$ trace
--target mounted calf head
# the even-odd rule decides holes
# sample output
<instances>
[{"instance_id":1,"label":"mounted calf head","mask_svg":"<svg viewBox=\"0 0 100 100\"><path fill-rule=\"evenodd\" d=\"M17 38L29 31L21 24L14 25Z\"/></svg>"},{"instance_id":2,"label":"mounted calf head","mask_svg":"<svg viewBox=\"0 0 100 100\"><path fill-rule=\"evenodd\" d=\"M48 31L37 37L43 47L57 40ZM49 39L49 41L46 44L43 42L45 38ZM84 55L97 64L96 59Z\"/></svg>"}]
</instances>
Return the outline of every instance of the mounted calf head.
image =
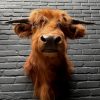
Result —
<instances>
[{"instance_id":1,"label":"mounted calf head","mask_svg":"<svg viewBox=\"0 0 100 100\"><path fill-rule=\"evenodd\" d=\"M6 23L12 24L14 23L15 25L14 30L17 35L22 38L31 38L32 40L32 51L29 56L24 66L24 68L28 75L30 76L34 83L35 93L36 95L40 97L41 100L54 100L54 98L57 98L64 97L64 91L61 91L66 87L63 87L65 81L63 80L68 79L68 78L71 74L72 70L72 66L73 67L71 63L68 59L66 55L67 44L66 42L68 38L71 39L77 39L83 37L85 34L85 29L83 25L84 24L88 25L93 23L76 20L74 19L65 12L61 10L45 9L38 9L32 11L28 19L21 19L17 20L9 21Z\"/></svg>"}]
</instances>

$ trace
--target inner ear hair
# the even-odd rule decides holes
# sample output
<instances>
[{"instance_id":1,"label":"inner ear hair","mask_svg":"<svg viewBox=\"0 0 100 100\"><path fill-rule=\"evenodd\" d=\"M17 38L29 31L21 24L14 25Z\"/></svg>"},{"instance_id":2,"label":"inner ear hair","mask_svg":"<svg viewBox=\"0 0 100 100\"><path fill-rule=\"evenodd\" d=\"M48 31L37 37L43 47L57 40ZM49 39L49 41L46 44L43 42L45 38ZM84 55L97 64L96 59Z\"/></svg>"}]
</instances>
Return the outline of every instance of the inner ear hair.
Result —
<instances>
[{"instance_id":1,"label":"inner ear hair","mask_svg":"<svg viewBox=\"0 0 100 100\"><path fill-rule=\"evenodd\" d=\"M71 35L70 34L71 39L77 39L83 37L85 34L85 27L83 25L79 24L75 25L71 25L70 29Z\"/></svg>"},{"instance_id":2,"label":"inner ear hair","mask_svg":"<svg viewBox=\"0 0 100 100\"><path fill-rule=\"evenodd\" d=\"M21 38L29 38L31 36L32 32L31 27L33 26L31 24L21 23L22 24L17 24L14 26L14 30L17 35Z\"/></svg>"}]
</instances>

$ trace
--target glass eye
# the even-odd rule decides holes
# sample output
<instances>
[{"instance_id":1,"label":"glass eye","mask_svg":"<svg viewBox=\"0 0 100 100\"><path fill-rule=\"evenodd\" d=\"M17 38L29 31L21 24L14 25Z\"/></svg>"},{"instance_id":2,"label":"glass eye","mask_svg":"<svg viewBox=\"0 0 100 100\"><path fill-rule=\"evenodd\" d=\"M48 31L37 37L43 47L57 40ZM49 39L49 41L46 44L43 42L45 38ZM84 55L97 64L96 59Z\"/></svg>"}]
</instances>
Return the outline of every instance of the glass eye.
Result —
<instances>
[{"instance_id":1,"label":"glass eye","mask_svg":"<svg viewBox=\"0 0 100 100\"><path fill-rule=\"evenodd\" d=\"M62 25L61 22L57 22L57 27L61 28Z\"/></svg>"}]
</instances>

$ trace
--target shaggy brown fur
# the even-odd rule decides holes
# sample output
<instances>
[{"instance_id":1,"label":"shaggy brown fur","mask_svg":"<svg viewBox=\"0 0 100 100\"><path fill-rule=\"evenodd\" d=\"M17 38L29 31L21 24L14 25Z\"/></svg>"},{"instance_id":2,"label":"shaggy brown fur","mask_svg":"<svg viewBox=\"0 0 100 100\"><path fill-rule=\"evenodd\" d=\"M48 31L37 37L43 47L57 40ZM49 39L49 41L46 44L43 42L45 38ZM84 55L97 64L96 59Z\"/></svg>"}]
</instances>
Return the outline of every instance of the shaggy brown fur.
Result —
<instances>
[{"instance_id":1,"label":"shaggy brown fur","mask_svg":"<svg viewBox=\"0 0 100 100\"><path fill-rule=\"evenodd\" d=\"M68 38L73 39L75 39L83 37L85 34L85 28L80 24L72 24L72 17L71 17L65 12L61 10L45 9L38 9L32 11L28 19L30 21L27 23L16 24L14 29L17 35L22 38L31 38L32 40L32 50L24 65L25 72L27 73L32 80L34 87L35 95L41 98L39 99L42 100L63 100L64 95L66 95L66 90L65 85L67 85L66 80L68 81L70 78L73 71L73 65L66 53L67 46L68 44L66 43L68 39ZM46 45L46 37L51 37L55 38L57 37L56 41L58 41L56 45L55 45L50 42L53 42L49 40L48 45ZM50 48L48 49L52 49L52 48L57 50L56 52L50 51L46 51L46 46Z\"/></svg>"}]
</instances>

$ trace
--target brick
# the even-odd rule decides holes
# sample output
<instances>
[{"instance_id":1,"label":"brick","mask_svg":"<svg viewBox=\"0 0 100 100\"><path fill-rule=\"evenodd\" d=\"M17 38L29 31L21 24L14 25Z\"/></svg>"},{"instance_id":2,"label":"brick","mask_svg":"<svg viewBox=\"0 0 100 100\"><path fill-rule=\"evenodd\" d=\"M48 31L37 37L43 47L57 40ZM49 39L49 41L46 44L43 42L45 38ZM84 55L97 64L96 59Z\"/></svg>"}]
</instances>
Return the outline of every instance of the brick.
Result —
<instances>
[{"instance_id":1,"label":"brick","mask_svg":"<svg viewBox=\"0 0 100 100\"><path fill-rule=\"evenodd\" d=\"M7 56L14 56L18 55L16 51L10 50L12 51L0 51L0 56L4 56L2 57Z\"/></svg>"},{"instance_id":2,"label":"brick","mask_svg":"<svg viewBox=\"0 0 100 100\"><path fill-rule=\"evenodd\" d=\"M99 0L89 0L89 2L91 2L95 3Z\"/></svg>"},{"instance_id":3,"label":"brick","mask_svg":"<svg viewBox=\"0 0 100 100\"><path fill-rule=\"evenodd\" d=\"M47 6L47 2L46 4L46 2L40 3L42 2L33 2L32 5L35 6ZM55 5L57 3L49 3L48 5L51 5L52 7L52 4ZM27 7L27 4L26 5Z\"/></svg>"},{"instance_id":4,"label":"brick","mask_svg":"<svg viewBox=\"0 0 100 100\"><path fill-rule=\"evenodd\" d=\"M83 97L91 95L90 94L90 90L88 89L78 89L74 91L73 96L76 97Z\"/></svg>"},{"instance_id":5,"label":"brick","mask_svg":"<svg viewBox=\"0 0 100 100\"><path fill-rule=\"evenodd\" d=\"M94 74L98 73L98 68L85 67L78 67L75 69L75 73L80 74Z\"/></svg>"},{"instance_id":6,"label":"brick","mask_svg":"<svg viewBox=\"0 0 100 100\"><path fill-rule=\"evenodd\" d=\"M83 97L72 99L73 100L100 100L100 97L98 96L93 97L95 96L86 96L88 97Z\"/></svg>"},{"instance_id":7,"label":"brick","mask_svg":"<svg viewBox=\"0 0 100 100\"><path fill-rule=\"evenodd\" d=\"M66 7L67 5L70 6L76 6L74 7L79 6L82 4L78 2L76 2L70 3L70 1L66 1L68 2L64 3Z\"/></svg>"},{"instance_id":8,"label":"brick","mask_svg":"<svg viewBox=\"0 0 100 100\"><path fill-rule=\"evenodd\" d=\"M25 90L27 91L27 87L29 87L29 85L27 84L2 84L1 86L1 90L4 92L11 92L16 91L14 92L20 91L18 92L22 91L26 91Z\"/></svg>"},{"instance_id":9,"label":"brick","mask_svg":"<svg viewBox=\"0 0 100 100\"><path fill-rule=\"evenodd\" d=\"M25 9L14 9L14 13L20 13L29 12L28 8L27 10Z\"/></svg>"},{"instance_id":10,"label":"brick","mask_svg":"<svg viewBox=\"0 0 100 100\"><path fill-rule=\"evenodd\" d=\"M72 77L73 80L76 81L86 81L88 78L86 74L74 74Z\"/></svg>"},{"instance_id":11,"label":"brick","mask_svg":"<svg viewBox=\"0 0 100 100\"><path fill-rule=\"evenodd\" d=\"M89 38L89 36L95 35L96 34L96 30L91 30L87 29L87 33L89 39L96 39L94 38Z\"/></svg>"},{"instance_id":12,"label":"brick","mask_svg":"<svg viewBox=\"0 0 100 100\"><path fill-rule=\"evenodd\" d=\"M81 39L80 38L79 43L86 44L92 44L100 42L96 39Z\"/></svg>"},{"instance_id":13,"label":"brick","mask_svg":"<svg viewBox=\"0 0 100 100\"><path fill-rule=\"evenodd\" d=\"M33 91L33 87L32 83L28 84L27 85L26 90L29 91Z\"/></svg>"},{"instance_id":14,"label":"brick","mask_svg":"<svg viewBox=\"0 0 100 100\"><path fill-rule=\"evenodd\" d=\"M5 5L0 5L0 9L6 8L5 7Z\"/></svg>"},{"instance_id":15,"label":"brick","mask_svg":"<svg viewBox=\"0 0 100 100\"><path fill-rule=\"evenodd\" d=\"M20 38L16 35L10 35L9 38L9 40L18 40Z\"/></svg>"},{"instance_id":16,"label":"brick","mask_svg":"<svg viewBox=\"0 0 100 100\"><path fill-rule=\"evenodd\" d=\"M23 69L11 69L9 70L5 70L3 74L5 76L23 76L24 74Z\"/></svg>"},{"instance_id":17,"label":"brick","mask_svg":"<svg viewBox=\"0 0 100 100\"><path fill-rule=\"evenodd\" d=\"M42 2L56 2L56 0L50 0L52 1L46 0L39 0Z\"/></svg>"},{"instance_id":18,"label":"brick","mask_svg":"<svg viewBox=\"0 0 100 100\"><path fill-rule=\"evenodd\" d=\"M1 29L0 32L1 34L5 34L10 35L8 34L13 35L14 34L12 30L7 30ZM6 21L10 20L8 19L9 20L4 20Z\"/></svg>"},{"instance_id":19,"label":"brick","mask_svg":"<svg viewBox=\"0 0 100 100\"><path fill-rule=\"evenodd\" d=\"M8 62L24 62L26 58L23 56L8 56L10 57L6 57Z\"/></svg>"},{"instance_id":20,"label":"brick","mask_svg":"<svg viewBox=\"0 0 100 100\"><path fill-rule=\"evenodd\" d=\"M9 45L8 48L8 50L29 50L30 46L28 45Z\"/></svg>"},{"instance_id":21,"label":"brick","mask_svg":"<svg viewBox=\"0 0 100 100\"><path fill-rule=\"evenodd\" d=\"M100 30L96 30L96 33L99 34L100 32ZM98 36L99 36L99 35L98 34Z\"/></svg>"},{"instance_id":22,"label":"brick","mask_svg":"<svg viewBox=\"0 0 100 100\"><path fill-rule=\"evenodd\" d=\"M4 70L0 70L0 78L3 74Z\"/></svg>"},{"instance_id":23,"label":"brick","mask_svg":"<svg viewBox=\"0 0 100 100\"><path fill-rule=\"evenodd\" d=\"M89 10L91 8L88 6L76 6L72 9L77 10Z\"/></svg>"},{"instance_id":24,"label":"brick","mask_svg":"<svg viewBox=\"0 0 100 100\"><path fill-rule=\"evenodd\" d=\"M31 81L28 77L24 76L17 76L15 80L15 83L19 84L20 83L30 83Z\"/></svg>"},{"instance_id":25,"label":"brick","mask_svg":"<svg viewBox=\"0 0 100 100\"><path fill-rule=\"evenodd\" d=\"M18 5L22 6L23 4L23 2L19 2L13 1L15 2L7 2L9 6L10 5Z\"/></svg>"},{"instance_id":26,"label":"brick","mask_svg":"<svg viewBox=\"0 0 100 100\"><path fill-rule=\"evenodd\" d=\"M91 94L94 96L100 96L100 88L96 88L96 89L91 90Z\"/></svg>"},{"instance_id":27,"label":"brick","mask_svg":"<svg viewBox=\"0 0 100 100\"><path fill-rule=\"evenodd\" d=\"M88 74L88 76L87 76L89 81L99 81L100 79L100 74Z\"/></svg>"},{"instance_id":28,"label":"brick","mask_svg":"<svg viewBox=\"0 0 100 100\"><path fill-rule=\"evenodd\" d=\"M94 60L94 57L91 55L87 56L89 55L74 55L70 58L72 58L72 60L77 61L90 61Z\"/></svg>"},{"instance_id":29,"label":"brick","mask_svg":"<svg viewBox=\"0 0 100 100\"><path fill-rule=\"evenodd\" d=\"M18 44L23 45L29 45L30 44L29 40L19 40L19 38L16 38L15 41L13 37L12 36L11 40L3 40L5 39L1 40L3 39L0 40L0 44L7 45L20 45ZM13 38L13 39L12 40L12 38Z\"/></svg>"},{"instance_id":30,"label":"brick","mask_svg":"<svg viewBox=\"0 0 100 100\"><path fill-rule=\"evenodd\" d=\"M71 10L72 8L72 6L57 6L58 9L66 10L64 9Z\"/></svg>"},{"instance_id":31,"label":"brick","mask_svg":"<svg viewBox=\"0 0 100 100\"><path fill-rule=\"evenodd\" d=\"M86 14L82 13L81 15L79 14L74 14L74 17L77 17L75 18L80 17L90 17L92 15L90 14Z\"/></svg>"},{"instance_id":32,"label":"brick","mask_svg":"<svg viewBox=\"0 0 100 100\"><path fill-rule=\"evenodd\" d=\"M35 6L29 6L31 5L27 6L29 5L23 5L22 8L25 9L31 9L35 8L34 9L39 7ZM24 14L26 14L25 12ZM28 14L27 13L27 15L28 15Z\"/></svg>"},{"instance_id":33,"label":"brick","mask_svg":"<svg viewBox=\"0 0 100 100\"><path fill-rule=\"evenodd\" d=\"M88 38L95 39L99 39L100 37L100 35L88 35Z\"/></svg>"},{"instance_id":34,"label":"brick","mask_svg":"<svg viewBox=\"0 0 100 100\"><path fill-rule=\"evenodd\" d=\"M77 67L83 67L84 66L84 62L82 61L72 61L74 62L74 66Z\"/></svg>"},{"instance_id":35,"label":"brick","mask_svg":"<svg viewBox=\"0 0 100 100\"><path fill-rule=\"evenodd\" d=\"M100 67L100 62L98 61L87 61L89 62L84 62L84 66L91 67Z\"/></svg>"},{"instance_id":36,"label":"brick","mask_svg":"<svg viewBox=\"0 0 100 100\"><path fill-rule=\"evenodd\" d=\"M41 0L25 0L25 2L32 2L37 1L37 2Z\"/></svg>"},{"instance_id":37,"label":"brick","mask_svg":"<svg viewBox=\"0 0 100 100\"><path fill-rule=\"evenodd\" d=\"M79 39L73 40L68 39L69 46L71 44L78 44L79 43Z\"/></svg>"},{"instance_id":38,"label":"brick","mask_svg":"<svg viewBox=\"0 0 100 100\"><path fill-rule=\"evenodd\" d=\"M31 41L30 43L31 40L26 40L20 39L19 42L20 45L30 45Z\"/></svg>"},{"instance_id":39,"label":"brick","mask_svg":"<svg viewBox=\"0 0 100 100\"><path fill-rule=\"evenodd\" d=\"M14 11L11 9L2 9L4 10L0 9L0 12L4 13L3 12L5 13L10 12L10 13Z\"/></svg>"},{"instance_id":40,"label":"brick","mask_svg":"<svg viewBox=\"0 0 100 100\"><path fill-rule=\"evenodd\" d=\"M10 13L3 13L3 16L6 17L19 17L23 14L15 13L16 14Z\"/></svg>"},{"instance_id":41,"label":"brick","mask_svg":"<svg viewBox=\"0 0 100 100\"><path fill-rule=\"evenodd\" d=\"M81 3L82 6L90 6L91 7L92 6L96 6L96 4L91 2L87 3Z\"/></svg>"},{"instance_id":42,"label":"brick","mask_svg":"<svg viewBox=\"0 0 100 100\"><path fill-rule=\"evenodd\" d=\"M0 84L13 84L15 80L15 77L6 77L2 76L1 78L0 76Z\"/></svg>"},{"instance_id":43,"label":"brick","mask_svg":"<svg viewBox=\"0 0 100 100\"><path fill-rule=\"evenodd\" d=\"M14 99L14 93L12 92L0 92L0 99L3 100L7 100L5 99L12 100L19 100L17 99L18 98Z\"/></svg>"},{"instance_id":44,"label":"brick","mask_svg":"<svg viewBox=\"0 0 100 100\"><path fill-rule=\"evenodd\" d=\"M95 9L96 10L100 10L100 7L98 6L92 6L90 7L93 11Z\"/></svg>"},{"instance_id":45,"label":"brick","mask_svg":"<svg viewBox=\"0 0 100 100\"><path fill-rule=\"evenodd\" d=\"M93 49L100 49L100 44L98 43L96 44L90 44L90 48Z\"/></svg>"},{"instance_id":46,"label":"brick","mask_svg":"<svg viewBox=\"0 0 100 100\"><path fill-rule=\"evenodd\" d=\"M13 2L22 2L19 0L8 0L6 1Z\"/></svg>"},{"instance_id":47,"label":"brick","mask_svg":"<svg viewBox=\"0 0 100 100\"><path fill-rule=\"evenodd\" d=\"M90 21L99 21L100 20L99 16L94 17L96 16L92 17L93 18L89 17L85 17L85 20ZM95 27L97 27L96 25Z\"/></svg>"},{"instance_id":48,"label":"brick","mask_svg":"<svg viewBox=\"0 0 100 100\"><path fill-rule=\"evenodd\" d=\"M64 2L64 3L68 2L69 3L70 2L71 4L71 1L61 0L55 0L58 2Z\"/></svg>"},{"instance_id":49,"label":"brick","mask_svg":"<svg viewBox=\"0 0 100 100\"><path fill-rule=\"evenodd\" d=\"M100 2L99 0L97 5L100 6Z\"/></svg>"},{"instance_id":50,"label":"brick","mask_svg":"<svg viewBox=\"0 0 100 100\"><path fill-rule=\"evenodd\" d=\"M100 12L97 10L82 10L82 13L89 14L87 13L94 14L98 14Z\"/></svg>"},{"instance_id":51,"label":"brick","mask_svg":"<svg viewBox=\"0 0 100 100\"><path fill-rule=\"evenodd\" d=\"M50 6L46 5L48 6L40 6L37 8L47 8L56 9L58 7L54 6Z\"/></svg>"},{"instance_id":52,"label":"brick","mask_svg":"<svg viewBox=\"0 0 100 100\"><path fill-rule=\"evenodd\" d=\"M100 55L95 55L97 56L93 56L95 61L100 61Z\"/></svg>"},{"instance_id":53,"label":"brick","mask_svg":"<svg viewBox=\"0 0 100 100\"><path fill-rule=\"evenodd\" d=\"M82 51L80 50L70 50L72 49L68 50L68 54L71 55L81 55L82 53Z\"/></svg>"},{"instance_id":54,"label":"brick","mask_svg":"<svg viewBox=\"0 0 100 100\"><path fill-rule=\"evenodd\" d=\"M82 82L78 82L77 84L77 88L81 89L86 88L84 89L94 88L98 88L100 84L100 82L94 81L86 81Z\"/></svg>"},{"instance_id":55,"label":"brick","mask_svg":"<svg viewBox=\"0 0 100 100\"><path fill-rule=\"evenodd\" d=\"M93 29L91 30L99 29L99 25L95 25L94 27L92 26L88 26L87 29ZM97 20L97 19L96 18L96 20Z\"/></svg>"},{"instance_id":56,"label":"brick","mask_svg":"<svg viewBox=\"0 0 100 100\"><path fill-rule=\"evenodd\" d=\"M93 55L100 55L100 50L98 49L83 49L82 52L82 54Z\"/></svg>"},{"instance_id":57,"label":"brick","mask_svg":"<svg viewBox=\"0 0 100 100\"><path fill-rule=\"evenodd\" d=\"M0 45L0 50L7 50L7 45L3 46L5 45Z\"/></svg>"},{"instance_id":58,"label":"brick","mask_svg":"<svg viewBox=\"0 0 100 100\"><path fill-rule=\"evenodd\" d=\"M33 92L31 91L22 91L24 92L17 91L19 92L15 92L14 95L15 99L17 97L19 97L24 100L24 99L28 100L26 99L35 98L33 96Z\"/></svg>"},{"instance_id":59,"label":"brick","mask_svg":"<svg viewBox=\"0 0 100 100\"><path fill-rule=\"evenodd\" d=\"M76 14L82 14L82 11L80 10L68 10L69 14L71 13Z\"/></svg>"},{"instance_id":60,"label":"brick","mask_svg":"<svg viewBox=\"0 0 100 100\"><path fill-rule=\"evenodd\" d=\"M22 8L21 5L7 5L3 8L8 9L14 9L12 8L17 9L21 9Z\"/></svg>"},{"instance_id":61,"label":"brick","mask_svg":"<svg viewBox=\"0 0 100 100\"><path fill-rule=\"evenodd\" d=\"M83 3L83 2L87 3L89 1L87 0L82 0L84 1L80 0L73 0L73 2L79 2Z\"/></svg>"},{"instance_id":62,"label":"brick","mask_svg":"<svg viewBox=\"0 0 100 100\"><path fill-rule=\"evenodd\" d=\"M15 69L16 67L16 63L12 62L14 63L10 62L11 63L4 62L6 63L0 63L0 69Z\"/></svg>"},{"instance_id":63,"label":"brick","mask_svg":"<svg viewBox=\"0 0 100 100\"><path fill-rule=\"evenodd\" d=\"M19 44L18 40L0 40L0 44L5 45L15 45Z\"/></svg>"},{"instance_id":64,"label":"brick","mask_svg":"<svg viewBox=\"0 0 100 100\"><path fill-rule=\"evenodd\" d=\"M100 73L100 67L98 70L98 73Z\"/></svg>"},{"instance_id":65,"label":"brick","mask_svg":"<svg viewBox=\"0 0 100 100\"><path fill-rule=\"evenodd\" d=\"M24 62L18 62L17 64L17 68L22 68L24 64Z\"/></svg>"},{"instance_id":66,"label":"brick","mask_svg":"<svg viewBox=\"0 0 100 100\"><path fill-rule=\"evenodd\" d=\"M66 4L62 2L60 3L48 3L49 6L64 6ZM47 4L46 2L45 4ZM42 4L43 6L43 3Z\"/></svg>"},{"instance_id":67,"label":"brick","mask_svg":"<svg viewBox=\"0 0 100 100\"><path fill-rule=\"evenodd\" d=\"M70 49L81 50L82 49L91 49L92 48L92 45L91 48L90 47L90 45L88 44L71 44L70 47ZM96 45L96 47L97 47L97 46Z\"/></svg>"},{"instance_id":68,"label":"brick","mask_svg":"<svg viewBox=\"0 0 100 100\"><path fill-rule=\"evenodd\" d=\"M0 63L4 63L7 62L7 58L3 57L0 57Z\"/></svg>"},{"instance_id":69,"label":"brick","mask_svg":"<svg viewBox=\"0 0 100 100\"><path fill-rule=\"evenodd\" d=\"M30 54L30 50L21 50L23 51L19 51L19 55L22 56L28 56Z\"/></svg>"},{"instance_id":70,"label":"brick","mask_svg":"<svg viewBox=\"0 0 100 100\"><path fill-rule=\"evenodd\" d=\"M4 40L8 39L8 35L0 35L0 40Z\"/></svg>"}]
</instances>

